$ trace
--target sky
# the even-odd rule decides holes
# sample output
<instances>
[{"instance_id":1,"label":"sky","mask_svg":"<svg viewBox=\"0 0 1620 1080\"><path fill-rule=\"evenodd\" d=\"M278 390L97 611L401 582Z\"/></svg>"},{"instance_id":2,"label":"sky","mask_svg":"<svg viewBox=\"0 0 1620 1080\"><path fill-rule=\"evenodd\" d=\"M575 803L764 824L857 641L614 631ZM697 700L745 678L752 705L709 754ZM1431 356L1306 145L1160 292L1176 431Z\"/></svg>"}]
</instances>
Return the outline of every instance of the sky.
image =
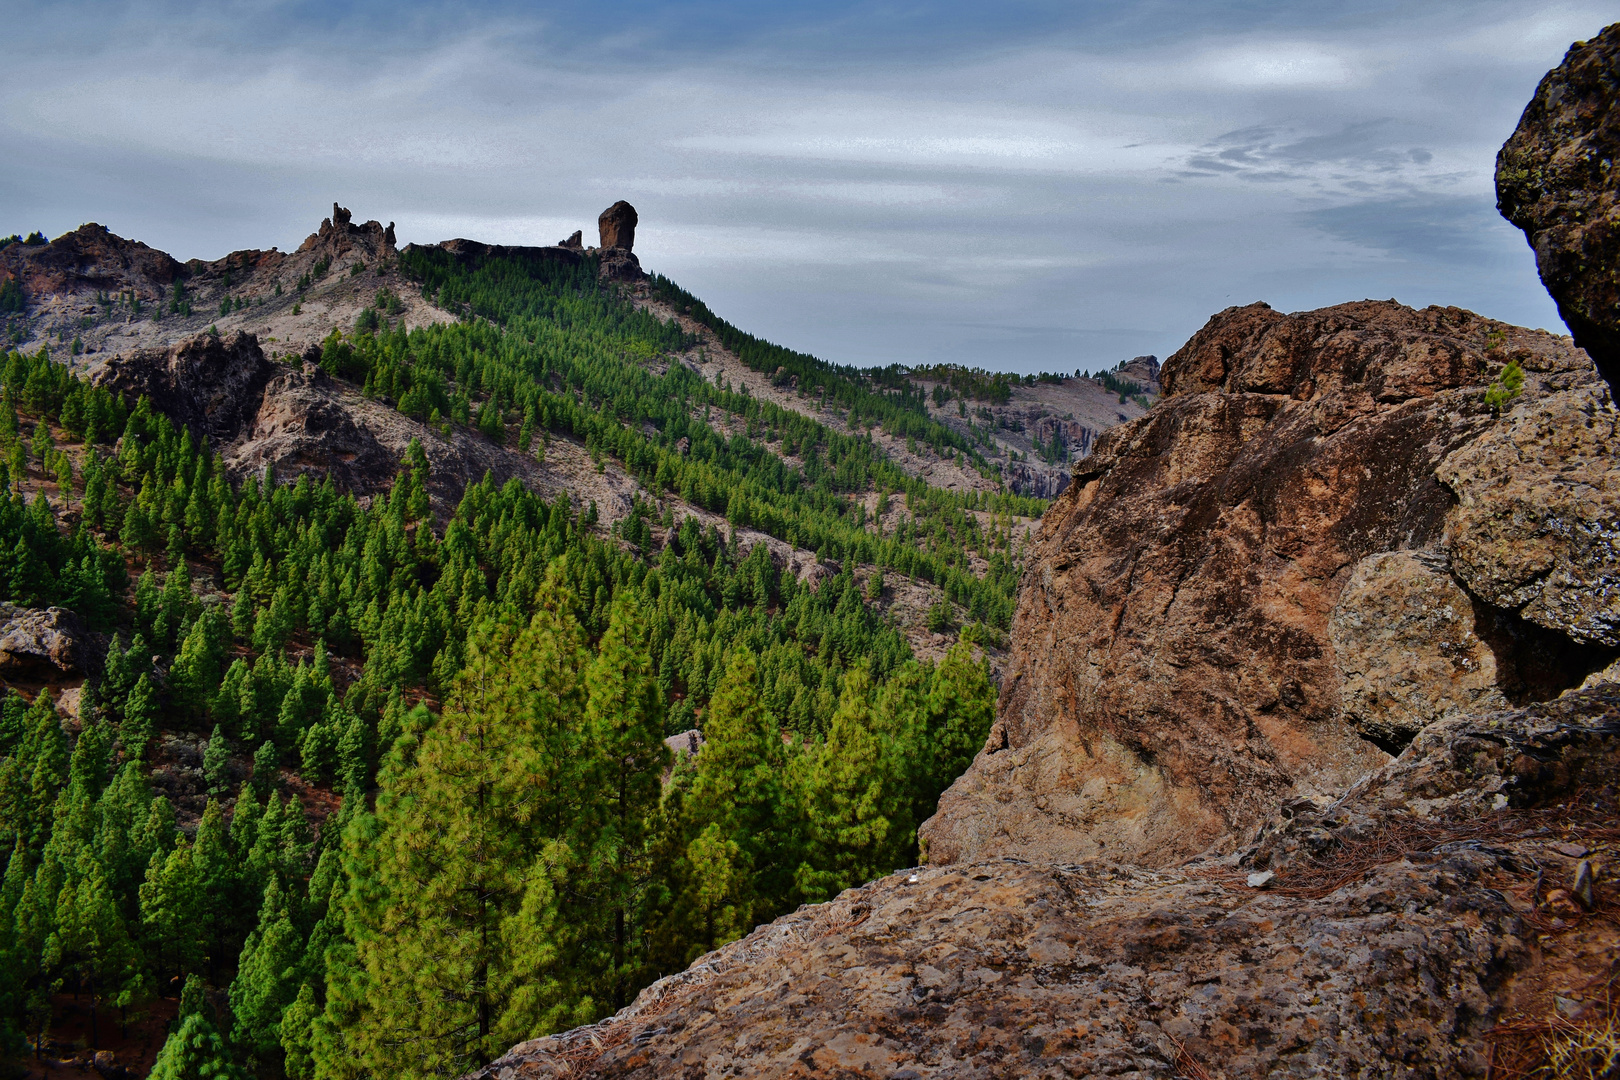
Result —
<instances>
[{"instance_id":1,"label":"sky","mask_svg":"<svg viewBox=\"0 0 1620 1080\"><path fill-rule=\"evenodd\" d=\"M515 3L13 2L7 6L8 58L0 100L0 233L40 229L52 237L90 220L185 259L301 242L338 201L363 220L395 221L400 244L461 236L503 244L556 243L621 198L638 208L636 251L645 270L666 274L742 329L836 362L863 365L949 363L1020 372L1096 370L1145 352L1167 357L1220 308L1262 300L1288 311L1365 298L1459 305L1499 319L1564 332L1522 236L1494 213L1493 160L1543 76L1573 43L1620 19L1620 3L1550 3L1209 0L1102 3Z\"/></svg>"}]
</instances>

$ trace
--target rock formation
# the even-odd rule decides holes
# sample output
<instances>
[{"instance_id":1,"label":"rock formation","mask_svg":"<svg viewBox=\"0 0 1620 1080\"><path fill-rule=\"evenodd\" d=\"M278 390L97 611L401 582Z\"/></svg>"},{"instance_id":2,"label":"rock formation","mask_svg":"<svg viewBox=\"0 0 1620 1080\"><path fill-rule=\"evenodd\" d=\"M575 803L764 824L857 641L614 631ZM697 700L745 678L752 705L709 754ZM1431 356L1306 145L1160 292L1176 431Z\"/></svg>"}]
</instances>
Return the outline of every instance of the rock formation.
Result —
<instances>
[{"instance_id":1,"label":"rock formation","mask_svg":"<svg viewBox=\"0 0 1620 1080\"><path fill-rule=\"evenodd\" d=\"M57 295L132 290L143 299L157 299L178 278L185 276L186 268L170 256L143 243L118 237L99 224L89 223L44 245L11 244L0 250L0 281L16 278L28 299Z\"/></svg>"},{"instance_id":2,"label":"rock formation","mask_svg":"<svg viewBox=\"0 0 1620 1080\"><path fill-rule=\"evenodd\" d=\"M217 447L234 439L253 419L275 366L264 356L255 335L239 332L223 338L208 334L193 337L166 350L144 350L116 358L93 374L93 381L132 400L142 395L150 397L154 408L191 429L195 438L206 437Z\"/></svg>"},{"instance_id":3,"label":"rock formation","mask_svg":"<svg viewBox=\"0 0 1620 1080\"><path fill-rule=\"evenodd\" d=\"M1611 165L1620 153L1620 113L1614 88L1620 77L1620 24L1615 24L1590 41L1573 44L1561 64L1544 77L1515 130L1498 155L1496 171L1498 206L1504 217L1523 230L1536 255L1538 271L1577 344L1590 354L1611 385L1620 388L1620 279L1614 271L1620 260L1620 178Z\"/></svg>"},{"instance_id":4,"label":"rock formation","mask_svg":"<svg viewBox=\"0 0 1620 1080\"><path fill-rule=\"evenodd\" d=\"M395 253L394 222L385 227L373 219L360 226L353 225L351 212L334 202L332 217L323 220L320 229L305 240L298 250L300 254L313 252L335 258L353 253L364 259L375 261L387 258Z\"/></svg>"},{"instance_id":5,"label":"rock formation","mask_svg":"<svg viewBox=\"0 0 1620 1080\"><path fill-rule=\"evenodd\" d=\"M82 670L86 659L86 633L76 615L62 608L31 609L0 603L0 675L8 681L23 679L45 679Z\"/></svg>"},{"instance_id":6,"label":"rock formation","mask_svg":"<svg viewBox=\"0 0 1620 1080\"><path fill-rule=\"evenodd\" d=\"M284 482L306 473L318 481L330 476L340 488L364 495L387 490L413 437L422 445L430 464L429 492L437 511L446 512L459 500L466 484L488 473L500 482L515 477L546 490L555 485L541 480L541 466L530 456L509 452L468 429L456 427L449 437L330 377L311 362L295 367L266 359L254 334L239 333L223 339L203 334L164 352L144 351L108 359L92 372L92 381L131 396L148 395L158 409L208 439L235 477L272 472Z\"/></svg>"},{"instance_id":7,"label":"rock formation","mask_svg":"<svg viewBox=\"0 0 1620 1080\"><path fill-rule=\"evenodd\" d=\"M1400 749L1422 725L1452 713L1543 699L1575 685L1611 660L1609 620L1620 614L1620 596L1604 531L1609 507L1586 492L1609 492L1620 475L1598 451L1614 422L1590 361L1564 339L1487 320L1464 311L1368 301L1287 316L1260 304L1219 313L1163 366L1164 397L1147 416L1108 432L1075 470L1075 483L1047 510L1021 585L1007 676L991 741L921 831L933 864L1008 854L1065 861L1103 856L1165 866L1209 849L1230 850L1282 799L1335 792ZM1511 358L1528 370L1527 391L1504 419L1492 418L1482 391Z\"/></svg>"},{"instance_id":8,"label":"rock formation","mask_svg":"<svg viewBox=\"0 0 1620 1080\"><path fill-rule=\"evenodd\" d=\"M1373 774L1328 810L1295 808L1244 853L1244 864L1159 873L1095 860L1078 866L1009 859L901 872L778 920L650 987L628 1008L601 1024L520 1045L473 1076L478 1080L735 1076L776 1077L1197 1076L1329 1076L1482 1077L1491 1052L1487 1035L1504 1003L1546 1007L1549 970L1599 956L1620 934L1597 918L1553 944L1538 944L1534 931L1547 924L1531 902L1539 865L1549 887L1573 881L1579 866L1539 824L1571 818L1554 808L1579 790L1598 791L1585 821L1612 815L1620 760L1620 692L1612 687L1532 709L1434 725L1399 760ZM1368 860L1391 829L1409 838L1408 847ZM1265 889L1246 884L1257 868Z\"/></svg>"},{"instance_id":9,"label":"rock formation","mask_svg":"<svg viewBox=\"0 0 1620 1080\"><path fill-rule=\"evenodd\" d=\"M635 228L638 222L636 211L627 201L619 200L599 215L599 227L600 245L601 249L621 248L628 253L633 250Z\"/></svg>"},{"instance_id":10,"label":"rock formation","mask_svg":"<svg viewBox=\"0 0 1620 1080\"><path fill-rule=\"evenodd\" d=\"M577 249L583 249L582 234L582 230L577 230L566 239L559 242L557 246L566 248Z\"/></svg>"}]
</instances>

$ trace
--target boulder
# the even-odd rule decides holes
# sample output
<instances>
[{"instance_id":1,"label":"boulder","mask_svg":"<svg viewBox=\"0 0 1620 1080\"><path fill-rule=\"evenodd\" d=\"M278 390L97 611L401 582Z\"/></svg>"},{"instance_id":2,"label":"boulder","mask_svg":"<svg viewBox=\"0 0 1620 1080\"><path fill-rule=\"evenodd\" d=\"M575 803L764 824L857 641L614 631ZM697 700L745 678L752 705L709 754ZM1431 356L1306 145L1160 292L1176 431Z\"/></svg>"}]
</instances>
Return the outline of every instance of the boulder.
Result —
<instances>
[{"instance_id":1,"label":"boulder","mask_svg":"<svg viewBox=\"0 0 1620 1080\"><path fill-rule=\"evenodd\" d=\"M57 674L77 673L83 670L86 637L84 627L72 612L56 607L37 609L0 604L0 674L8 679L25 678L49 678Z\"/></svg>"},{"instance_id":2,"label":"boulder","mask_svg":"<svg viewBox=\"0 0 1620 1080\"><path fill-rule=\"evenodd\" d=\"M1602 386L1588 358L1566 339L1491 321L1465 311L1365 301L1289 316L1259 304L1219 313L1162 367L1163 398L1148 415L1107 432L1044 517L1020 587L998 717L987 745L920 831L932 864L1006 855L1060 860L1105 857L1165 866L1210 849L1229 852L1281 799L1332 792L1381 763L1427 718L1557 694L1613 659L1575 647L1555 649L1513 610L1489 611L1478 629L1458 583L1433 578L1411 554L1363 565L1370 556L1441 548L1455 499L1436 473L1447 462L1472 477L1463 449L1523 426L1491 415L1483 390L1511 359L1528 371L1522 406L1557 395L1589 395ZM1558 448L1525 449L1523 484L1554 485ZM1425 634L1443 632L1446 651L1413 650ZM1450 602L1452 617L1421 609Z\"/></svg>"},{"instance_id":3,"label":"boulder","mask_svg":"<svg viewBox=\"0 0 1620 1080\"><path fill-rule=\"evenodd\" d=\"M1612 387L1620 385L1620 173L1611 166L1620 154L1620 115L1615 87L1620 78L1620 24L1614 24L1590 40L1573 44L1560 65L1544 76L1517 127L1499 153L1496 165L1497 206L1504 217L1522 230L1535 253L1539 274L1576 342L1589 353Z\"/></svg>"},{"instance_id":4,"label":"boulder","mask_svg":"<svg viewBox=\"0 0 1620 1080\"><path fill-rule=\"evenodd\" d=\"M627 201L619 200L599 215L599 227L600 245L601 249L621 248L628 253L633 249L635 228L638 222L636 211Z\"/></svg>"}]
</instances>

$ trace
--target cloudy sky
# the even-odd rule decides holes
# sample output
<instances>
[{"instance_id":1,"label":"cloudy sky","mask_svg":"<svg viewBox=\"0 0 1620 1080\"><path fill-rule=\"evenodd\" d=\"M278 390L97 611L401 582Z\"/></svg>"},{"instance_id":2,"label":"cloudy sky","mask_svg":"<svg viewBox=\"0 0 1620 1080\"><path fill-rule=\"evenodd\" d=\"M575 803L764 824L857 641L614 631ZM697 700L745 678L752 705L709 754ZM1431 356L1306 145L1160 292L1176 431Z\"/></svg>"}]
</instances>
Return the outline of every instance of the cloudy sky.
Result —
<instances>
[{"instance_id":1,"label":"cloudy sky","mask_svg":"<svg viewBox=\"0 0 1620 1080\"><path fill-rule=\"evenodd\" d=\"M8 52L0 116L0 232L40 229L53 236L91 220L186 258L299 242L339 200L360 219L396 220L400 243L460 236L505 243L555 243L621 197L638 207L637 253L648 270L666 273L743 328L842 363L950 361L1016 371L1094 369L1145 351L1167 356L1220 307L1262 300L1289 311L1368 297L1448 304L1563 332L1521 236L1494 214L1492 162L1540 78L1573 42L1620 18L1620 3L1151 1L1107 3L415 3L81 3L7 4Z\"/></svg>"}]
</instances>

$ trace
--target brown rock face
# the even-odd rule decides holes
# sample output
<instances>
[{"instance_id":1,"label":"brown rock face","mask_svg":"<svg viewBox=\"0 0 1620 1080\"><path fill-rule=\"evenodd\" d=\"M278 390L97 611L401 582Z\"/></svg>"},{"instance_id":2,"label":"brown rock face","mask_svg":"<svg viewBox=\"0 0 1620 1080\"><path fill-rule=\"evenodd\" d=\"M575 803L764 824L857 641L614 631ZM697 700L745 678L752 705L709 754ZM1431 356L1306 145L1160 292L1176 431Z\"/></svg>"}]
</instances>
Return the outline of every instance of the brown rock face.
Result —
<instances>
[{"instance_id":1,"label":"brown rock face","mask_svg":"<svg viewBox=\"0 0 1620 1080\"><path fill-rule=\"evenodd\" d=\"M1612 387L1620 387L1620 174L1613 166L1620 149L1620 108L1616 108L1616 84L1620 79L1620 24L1615 24L1590 41L1573 44L1561 64L1544 77L1515 130L1498 155L1496 173L1498 207L1503 216L1524 231L1535 252L1539 274L1578 344L1590 354Z\"/></svg>"},{"instance_id":2,"label":"brown rock face","mask_svg":"<svg viewBox=\"0 0 1620 1080\"><path fill-rule=\"evenodd\" d=\"M151 396L155 407L209 440L234 476L272 472L284 482L306 473L318 481L330 476L340 488L364 495L387 489L412 438L421 443L430 465L429 493L440 512L455 506L467 484L489 473L500 483L517 476L531 486L539 485L540 467L533 457L507 452L481 436L457 427L449 438L381 402L372 400L308 363L296 368L266 359L255 336L240 332L222 340L206 334L183 342L166 352L146 351L111 358L92 374L93 381L132 396Z\"/></svg>"},{"instance_id":3,"label":"brown rock face","mask_svg":"<svg viewBox=\"0 0 1620 1080\"><path fill-rule=\"evenodd\" d=\"M1492 823L1506 836L1535 835L1527 815L1583 789L1612 795L1620 770L1620 693L1611 688L1526 711L1439 724L1327 812L1295 810L1246 852L1244 867L1161 873L1111 864L1032 864L1013 858L899 873L784 917L646 989L631 1006L601 1024L525 1043L473 1075L476 1079L726 1077L1331 1077L1445 1078L1484 1075L1490 1050L1485 1034L1502 1015L1532 999L1556 967L1534 943L1528 894L1539 864L1552 880L1567 880L1573 865L1538 840L1496 839L1489 845L1452 842ZM1406 855L1385 855L1362 873L1339 869L1385 830L1413 826L1427 830ZM1558 943L1561 953L1599 957L1620 940L1614 924L1592 918ZM1246 887L1246 872L1263 864L1276 875L1267 890ZM1335 875L1349 882L1331 891L1309 886Z\"/></svg>"},{"instance_id":4,"label":"brown rock face","mask_svg":"<svg viewBox=\"0 0 1620 1080\"><path fill-rule=\"evenodd\" d=\"M195 436L206 436L216 448L234 439L253 418L275 366L265 358L255 335L239 331L226 338L203 334L186 340L167 350L144 350L114 360L91 376L94 382L131 398L150 396L154 408L192 429Z\"/></svg>"},{"instance_id":5,"label":"brown rock face","mask_svg":"<svg viewBox=\"0 0 1620 1080\"><path fill-rule=\"evenodd\" d=\"M1448 572L1443 538L1455 496L1435 475L1449 461L1452 487L1473 485L1476 470L1460 452L1491 432L1517 446L1482 403L1483 388L1511 357L1530 372L1524 412L1593 392L1597 377L1586 357L1562 340L1451 309L1412 310L1391 302L1360 302L1289 316L1259 304L1219 313L1162 368L1166 396L1148 415L1107 433L1045 516L1020 589L1008 671L990 742L921 830L931 864L1008 854L1063 861L1104 856L1163 866L1210 849L1229 850L1283 797L1333 792L1387 759L1424 721L1467 708L1538 699L1577 684L1607 658L1573 649L1550 659L1539 631L1512 608L1476 614ZM1435 547L1426 564L1403 554L1401 583L1380 584L1368 557ZM1443 631L1439 651L1390 670L1389 656ZM1496 501L1479 516L1491 520L1506 489L1481 482ZM1538 478L1520 474L1528 488L1554 483L1545 463ZM1452 603L1452 615L1422 614L1423 603ZM1341 674L1335 626L1353 679ZM1351 582L1360 609L1340 604ZM1390 624L1391 609L1412 614Z\"/></svg>"},{"instance_id":6,"label":"brown rock face","mask_svg":"<svg viewBox=\"0 0 1620 1080\"><path fill-rule=\"evenodd\" d=\"M394 223L390 222L386 227L374 220L355 227L350 211L334 202L332 217L323 221L319 230L307 238L297 251L301 253L315 252L335 258L354 252L366 259L381 260L395 254Z\"/></svg>"},{"instance_id":7,"label":"brown rock face","mask_svg":"<svg viewBox=\"0 0 1620 1080\"><path fill-rule=\"evenodd\" d=\"M627 202L622 200L613 204L599 216L600 247L604 249L621 248L628 252L633 249L634 231L638 221L635 209Z\"/></svg>"},{"instance_id":8,"label":"brown rock face","mask_svg":"<svg viewBox=\"0 0 1620 1080\"><path fill-rule=\"evenodd\" d=\"M158 299L177 278L185 276L185 268L170 256L141 243L116 236L99 224L89 223L42 246L12 244L0 250L0 281L16 277L29 300L54 294L133 290L142 300Z\"/></svg>"}]
</instances>

